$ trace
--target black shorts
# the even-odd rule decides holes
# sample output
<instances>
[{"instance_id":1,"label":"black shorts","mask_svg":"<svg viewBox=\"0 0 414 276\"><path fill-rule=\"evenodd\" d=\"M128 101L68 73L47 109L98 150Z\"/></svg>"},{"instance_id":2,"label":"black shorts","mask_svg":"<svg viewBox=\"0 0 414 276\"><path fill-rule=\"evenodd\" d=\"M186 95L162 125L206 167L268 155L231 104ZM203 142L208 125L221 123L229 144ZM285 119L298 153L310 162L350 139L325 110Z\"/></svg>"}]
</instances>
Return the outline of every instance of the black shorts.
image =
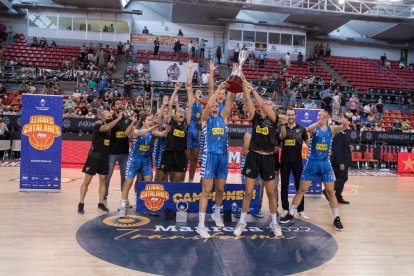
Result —
<instances>
[{"instance_id":1,"label":"black shorts","mask_svg":"<svg viewBox=\"0 0 414 276\"><path fill-rule=\"evenodd\" d=\"M259 174L261 178L265 181L273 180L275 177L275 154L266 155L260 154L253 151L249 151L248 155L247 153L245 164L242 173L246 177L256 179Z\"/></svg>"},{"instance_id":2,"label":"black shorts","mask_svg":"<svg viewBox=\"0 0 414 276\"><path fill-rule=\"evenodd\" d=\"M108 160L103 160L90 157L88 157L83 168L82 172L87 173L85 174L93 175L97 174L102 175L107 175L108 173L109 166L108 164Z\"/></svg>"},{"instance_id":3,"label":"black shorts","mask_svg":"<svg viewBox=\"0 0 414 276\"><path fill-rule=\"evenodd\" d=\"M171 151L165 150L162 157L160 168L160 170L167 173L172 171L177 172L186 172L187 170L187 159L184 151Z\"/></svg>"}]
</instances>

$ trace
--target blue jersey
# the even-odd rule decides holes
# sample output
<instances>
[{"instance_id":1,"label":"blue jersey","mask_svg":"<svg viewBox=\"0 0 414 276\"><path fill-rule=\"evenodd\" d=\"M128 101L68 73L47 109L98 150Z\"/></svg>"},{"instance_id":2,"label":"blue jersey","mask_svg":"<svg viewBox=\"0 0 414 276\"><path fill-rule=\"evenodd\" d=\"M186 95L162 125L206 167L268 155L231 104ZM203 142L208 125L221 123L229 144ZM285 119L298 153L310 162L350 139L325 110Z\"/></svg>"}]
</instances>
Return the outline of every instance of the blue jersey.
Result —
<instances>
[{"instance_id":1,"label":"blue jersey","mask_svg":"<svg viewBox=\"0 0 414 276\"><path fill-rule=\"evenodd\" d=\"M191 120L189 125L189 129L192 130L199 130L200 128L200 124L199 126L201 116L202 114L202 109L201 105L197 102L194 102L194 103L191 108L192 108L192 113Z\"/></svg>"},{"instance_id":2,"label":"blue jersey","mask_svg":"<svg viewBox=\"0 0 414 276\"><path fill-rule=\"evenodd\" d=\"M225 104L223 103L217 103L218 105L219 110L219 114L222 114L223 109L224 111Z\"/></svg>"},{"instance_id":3,"label":"blue jersey","mask_svg":"<svg viewBox=\"0 0 414 276\"><path fill-rule=\"evenodd\" d=\"M130 150L130 159L132 155L133 157L131 158L146 157L151 157L152 151L152 133L151 131L147 133L134 139ZM141 128L137 129L141 131Z\"/></svg>"},{"instance_id":4,"label":"blue jersey","mask_svg":"<svg viewBox=\"0 0 414 276\"><path fill-rule=\"evenodd\" d=\"M309 159L324 160L328 160L330 155L332 138L332 133L329 126L328 126L326 131L322 131L319 126L318 128L317 126L316 132L312 137L310 142L310 146Z\"/></svg>"},{"instance_id":5,"label":"blue jersey","mask_svg":"<svg viewBox=\"0 0 414 276\"><path fill-rule=\"evenodd\" d=\"M159 168L160 168L162 157L163 154L165 150L166 146L167 139L164 137L159 137L161 138L156 138L155 145L154 143L154 148L153 159L156 167Z\"/></svg>"},{"instance_id":6,"label":"blue jersey","mask_svg":"<svg viewBox=\"0 0 414 276\"><path fill-rule=\"evenodd\" d=\"M220 115L216 117L210 117L207 122L202 131L204 138L203 152L208 153L219 154L223 154L228 153L228 128L224 120Z\"/></svg>"}]
</instances>

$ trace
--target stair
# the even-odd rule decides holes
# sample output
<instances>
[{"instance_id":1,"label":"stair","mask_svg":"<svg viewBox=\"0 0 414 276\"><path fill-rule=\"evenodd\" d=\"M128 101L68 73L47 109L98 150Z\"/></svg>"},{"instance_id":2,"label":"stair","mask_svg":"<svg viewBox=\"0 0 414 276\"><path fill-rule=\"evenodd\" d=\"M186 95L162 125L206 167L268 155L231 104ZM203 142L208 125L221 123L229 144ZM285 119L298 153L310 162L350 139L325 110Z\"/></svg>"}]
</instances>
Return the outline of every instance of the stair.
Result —
<instances>
[{"instance_id":1,"label":"stair","mask_svg":"<svg viewBox=\"0 0 414 276\"><path fill-rule=\"evenodd\" d=\"M225 79L226 79L230 76L230 72L231 73L229 68L227 64L220 64L219 63L218 68L220 74L220 78Z\"/></svg>"},{"instance_id":2,"label":"stair","mask_svg":"<svg viewBox=\"0 0 414 276\"><path fill-rule=\"evenodd\" d=\"M116 65L115 70L112 75L112 79L119 80L123 79L127 70L128 66L128 62L127 58L123 55L118 57L118 60Z\"/></svg>"},{"instance_id":3,"label":"stair","mask_svg":"<svg viewBox=\"0 0 414 276\"><path fill-rule=\"evenodd\" d=\"M324 61L322 60L318 60L318 65L319 65L327 72L329 72L332 76L334 78L340 82L342 86L351 86L352 88L352 84L349 83L340 75L330 66Z\"/></svg>"}]
</instances>

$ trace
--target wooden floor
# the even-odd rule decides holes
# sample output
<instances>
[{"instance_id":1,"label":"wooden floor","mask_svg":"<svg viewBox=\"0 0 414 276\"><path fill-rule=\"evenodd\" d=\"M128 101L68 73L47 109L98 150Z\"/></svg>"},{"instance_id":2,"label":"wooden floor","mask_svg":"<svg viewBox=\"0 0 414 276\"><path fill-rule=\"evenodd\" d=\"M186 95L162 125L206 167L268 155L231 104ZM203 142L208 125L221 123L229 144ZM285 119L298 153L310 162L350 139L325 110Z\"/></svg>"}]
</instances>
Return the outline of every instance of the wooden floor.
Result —
<instances>
[{"instance_id":1,"label":"wooden floor","mask_svg":"<svg viewBox=\"0 0 414 276\"><path fill-rule=\"evenodd\" d=\"M0 217L2 222L0 226L0 275L144 275L144 274L105 262L89 254L79 246L76 240L76 232L82 224L100 214L96 209L97 199L97 178L93 180L86 199L85 215L81 216L76 213L80 187L83 176L79 169L63 169L62 175L64 179L61 193L18 193L19 168L0 168ZM331 226L332 218L327 201L323 198L307 198L305 208L311 222L331 233L335 237L339 248L336 256L328 263L302 274L310 275L414 275L414 177L390 177L352 176L348 182L344 197L352 202L349 206L341 205L340 212L345 229L342 233L334 231ZM119 175L114 175L116 184L110 188L109 208L116 209L120 198L120 192L114 190L119 184ZM232 175L233 181L237 175Z\"/></svg>"}]
</instances>

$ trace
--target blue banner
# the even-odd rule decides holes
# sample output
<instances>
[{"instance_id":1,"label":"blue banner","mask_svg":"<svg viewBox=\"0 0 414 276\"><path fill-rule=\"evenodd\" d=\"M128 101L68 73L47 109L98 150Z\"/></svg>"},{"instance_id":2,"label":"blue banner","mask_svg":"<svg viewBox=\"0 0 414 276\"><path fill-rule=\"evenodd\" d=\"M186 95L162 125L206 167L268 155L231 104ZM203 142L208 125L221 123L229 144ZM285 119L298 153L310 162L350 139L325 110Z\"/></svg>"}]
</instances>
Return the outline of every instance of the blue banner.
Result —
<instances>
[{"instance_id":1,"label":"blue banner","mask_svg":"<svg viewBox=\"0 0 414 276\"><path fill-rule=\"evenodd\" d=\"M22 114L21 123L22 127L21 138L21 157L20 180L20 190L32 191L35 190L43 190L60 191L61 187L61 168L62 130L63 96L42 95L24 94L22 98Z\"/></svg>"},{"instance_id":2,"label":"blue banner","mask_svg":"<svg viewBox=\"0 0 414 276\"><path fill-rule=\"evenodd\" d=\"M307 127L313 123L317 122L317 117L320 109L295 109L296 113L296 123L302 126ZM320 196L322 189L322 182L319 177L314 181L313 181L305 195L312 196ZM294 180L293 174L291 174L289 181L288 193L293 195L296 194L296 190ZM303 147L302 154L302 158L303 166L305 167L307 160L308 149Z\"/></svg>"},{"instance_id":3,"label":"blue banner","mask_svg":"<svg viewBox=\"0 0 414 276\"><path fill-rule=\"evenodd\" d=\"M184 206L188 213L199 213L199 204L202 188L201 183L183 183L161 182L139 182L137 189L137 195L136 212L163 212L168 208L173 210L175 212ZM242 202L245 189L245 185L241 184L226 184L224 189L223 210L231 210L233 214L239 214L241 211ZM248 214L255 214L259 212L260 186L256 185ZM215 198L214 186L208 202L207 213L211 213Z\"/></svg>"}]
</instances>

